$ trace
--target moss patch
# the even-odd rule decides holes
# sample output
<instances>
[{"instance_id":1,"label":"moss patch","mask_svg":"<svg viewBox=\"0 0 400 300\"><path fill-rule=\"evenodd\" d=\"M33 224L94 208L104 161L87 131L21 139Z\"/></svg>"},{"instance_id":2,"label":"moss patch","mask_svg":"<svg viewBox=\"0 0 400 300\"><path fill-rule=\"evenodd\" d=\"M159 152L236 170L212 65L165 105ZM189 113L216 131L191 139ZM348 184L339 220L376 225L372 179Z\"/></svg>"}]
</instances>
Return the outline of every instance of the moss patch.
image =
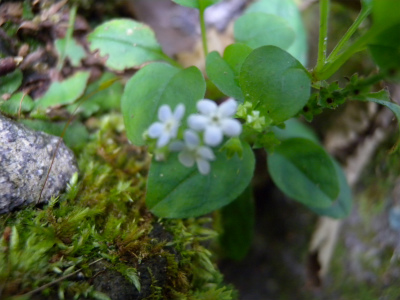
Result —
<instances>
[{"instance_id":1,"label":"moss patch","mask_svg":"<svg viewBox=\"0 0 400 300\"><path fill-rule=\"evenodd\" d=\"M130 145L122 132L121 115L109 115L100 120L92 120L91 126L98 129L79 157L80 175L73 178L66 192L42 208L29 207L21 211L0 216L0 299L77 299L81 298L104 299L194 299L221 300L234 298L234 291L222 283L222 277L211 259L211 254L204 246L204 241L216 238L216 233L203 225L212 221L208 218L184 220L163 220L155 218L146 208L144 202L146 176L150 159L144 149Z\"/></svg>"}]
</instances>

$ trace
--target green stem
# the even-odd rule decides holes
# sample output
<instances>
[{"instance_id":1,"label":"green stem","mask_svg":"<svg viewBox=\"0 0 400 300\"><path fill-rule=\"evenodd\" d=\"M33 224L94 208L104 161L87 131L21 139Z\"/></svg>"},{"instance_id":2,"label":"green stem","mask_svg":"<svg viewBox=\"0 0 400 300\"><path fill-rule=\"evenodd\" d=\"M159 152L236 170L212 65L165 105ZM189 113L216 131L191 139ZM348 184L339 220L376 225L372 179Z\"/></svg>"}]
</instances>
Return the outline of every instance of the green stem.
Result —
<instances>
[{"instance_id":1,"label":"green stem","mask_svg":"<svg viewBox=\"0 0 400 300\"><path fill-rule=\"evenodd\" d=\"M200 17L200 21L202 40L204 55L204 57L206 57L208 53L208 48L206 31L206 27L204 15L205 9L205 7L203 7L203 2L205 1L199 1L200 7L199 11Z\"/></svg>"},{"instance_id":2,"label":"green stem","mask_svg":"<svg viewBox=\"0 0 400 300\"><path fill-rule=\"evenodd\" d=\"M71 39L72 39L77 10L77 5L73 5L70 11L68 28L67 29L65 37L65 40L64 49L62 49L62 52L59 59L58 66L57 66L59 70L61 70L66 56L66 49L67 49Z\"/></svg>"},{"instance_id":3,"label":"green stem","mask_svg":"<svg viewBox=\"0 0 400 300\"><path fill-rule=\"evenodd\" d=\"M370 13L371 11L371 7L366 7L364 6L360 12L360 13L357 18L345 34L338 43L334 49L330 54L327 60L329 62L334 61L338 55L341 50L345 47L349 40L358 28L360 25Z\"/></svg>"},{"instance_id":4,"label":"green stem","mask_svg":"<svg viewBox=\"0 0 400 300\"><path fill-rule=\"evenodd\" d=\"M364 50L367 44L376 34L376 30L370 30L362 36L343 52L339 55L338 55L334 61L328 61L320 70L316 70L313 74L316 81L321 80L325 80L332 76L351 56L358 52Z\"/></svg>"},{"instance_id":5,"label":"green stem","mask_svg":"<svg viewBox=\"0 0 400 300\"><path fill-rule=\"evenodd\" d=\"M171 65L181 69L183 69L182 64L181 66L178 62L171 58L163 52L161 52L160 55L162 58L164 60L170 63Z\"/></svg>"},{"instance_id":6,"label":"green stem","mask_svg":"<svg viewBox=\"0 0 400 300\"><path fill-rule=\"evenodd\" d=\"M315 68L316 71L322 69L325 64L326 60L327 43L328 35L328 29L329 7L329 0L320 0L320 21L319 36L318 51L318 55L317 64Z\"/></svg>"}]
</instances>

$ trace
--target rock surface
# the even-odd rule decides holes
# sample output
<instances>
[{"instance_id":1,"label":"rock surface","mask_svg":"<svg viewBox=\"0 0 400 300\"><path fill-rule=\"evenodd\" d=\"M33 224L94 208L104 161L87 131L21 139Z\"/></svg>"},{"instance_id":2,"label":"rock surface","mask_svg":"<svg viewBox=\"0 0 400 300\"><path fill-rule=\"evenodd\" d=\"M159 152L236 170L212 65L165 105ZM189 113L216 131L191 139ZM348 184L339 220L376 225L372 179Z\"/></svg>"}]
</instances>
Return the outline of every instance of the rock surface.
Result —
<instances>
[{"instance_id":1,"label":"rock surface","mask_svg":"<svg viewBox=\"0 0 400 300\"><path fill-rule=\"evenodd\" d=\"M65 146L63 142L59 142L59 137L52 136L42 132L34 131L20 124L5 117L0 114L0 214L14 210L20 206L35 202L36 203L48 201L52 196L56 196L63 190L73 174L78 170L73 152ZM52 166L51 164L55 150L57 153ZM46 178L51 166L52 168L46 183Z\"/></svg>"}]
</instances>

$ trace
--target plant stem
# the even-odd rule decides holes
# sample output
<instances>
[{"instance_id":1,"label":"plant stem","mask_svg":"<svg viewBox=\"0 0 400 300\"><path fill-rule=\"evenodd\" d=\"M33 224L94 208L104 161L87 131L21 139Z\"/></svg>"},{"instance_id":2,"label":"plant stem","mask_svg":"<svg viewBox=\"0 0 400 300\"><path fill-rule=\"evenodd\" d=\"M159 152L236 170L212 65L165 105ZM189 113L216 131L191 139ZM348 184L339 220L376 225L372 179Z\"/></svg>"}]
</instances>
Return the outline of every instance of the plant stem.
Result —
<instances>
[{"instance_id":1,"label":"plant stem","mask_svg":"<svg viewBox=\"0 0 400 300\"><path fill-rule=\"evenodd\" d=\"M315 80L319 81L320 80L325 80L332 76L351 56L358 52L364 50L368 42L376 35L377 31L373 30L370 30L367 32L357 40L343 52L339 55L338 55L334 61L328 61L323 68L319 70L315 70L313 74Z\"/></svg>"},{"instance_id":2,"label":"plant stem","mask_svg":"<svg viewBox=\"0 0 400 300\"><path fill-rule=\"evenodd\" d=\"M160 53L160 54L163 60L164 60L171 64L171 65L181 69L183 69L182 64L181 66L178 62L171 58L163 52Z\"/></svg>"},{"instance_id":3,"label":"plant stem","mask_svg":"<svg viewBox=\"0 0 400 300\"><path fill-rule=\"evenodd\" d=\"M199 11L200 19L200 23L202 39L203 49L204 53L204 57L206 57L208 53L208 48L206 30L206 26L204 17L205 7L203 7L203 1L199 1L200 7Z\"/></svg>"},{"instance_id":4,"label":"plant stem","mask_svg":"<svg viewBox=\"0 0 400 300\"><path fill-rule=\"evenodd\" d=\"M326 60L327 45L328 35L328 29L329 7L329 0L320 0L320 19L319 36L318 51L318 55L317 64L315 68L316 71L322 69L325 64Z\"/></svg>"},{"instance_id":5,"label":"plant stem","mask_svg":"<svg viewBox=\"0 0 400 300\"><path fill-rule=\"evenodd\" d=\"M327 60L330 62L335 60L341 50L345 47L348 42L348 41L358 28L360 25L370 13L371 11L371 7L369 6L367 7L363 6L357 18L345 34L338 43L334 49L330 54Z\"/></svg>"},{"instance_id":6,"label":"plant stem","mask_svg":"<svg viewBox=\"0 0 400 300\"><path fill-rule=\"evenodd\" d=\"M72 39L77 10L77 5L73 5L70 11L68 28L67 29L65 37L65 40L64 49L62 49L62 54L61 52L60 58L58 64L58 69L61 70L66 56L66 49L67 49L71 39Z\"/></svg>"}]
</instances>

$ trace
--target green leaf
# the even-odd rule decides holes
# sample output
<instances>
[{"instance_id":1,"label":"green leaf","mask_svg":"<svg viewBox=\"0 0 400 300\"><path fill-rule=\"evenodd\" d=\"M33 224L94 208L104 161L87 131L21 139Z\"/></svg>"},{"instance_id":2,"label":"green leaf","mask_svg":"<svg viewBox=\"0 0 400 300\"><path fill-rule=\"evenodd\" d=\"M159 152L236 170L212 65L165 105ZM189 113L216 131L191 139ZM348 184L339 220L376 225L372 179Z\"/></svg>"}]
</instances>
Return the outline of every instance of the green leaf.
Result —
<instances>
[{"instance_id":1,"label":"green leaf","mask_svg":"<svg viewBox=\"0 0 400 300\"><path fill-rule=\"evenodd\" d=\"M248 13L238 18L234 25L234 35L236 41L245 44L253 49L267 45L273 45L281 48L287 50L293 42L295 38L295 34L287 21L281 17L270 14L267 14L259 12Z\"/></svg>"},{"instance_id":2,"label":"green leaf","mask_svg":"<svg viewBox=\"0 0 400 300\"><path fill-rule=\"evenodd\" d=\"M221 224L223 232L220 236L220 244L224 251L227 257L236 260L241 260L246 256L253 240L255 217L255 209L253 201L253 196L251 187L247 187L243 193L236 199L221 210L221 218L222 216Z\"/></svg>"},{"instance_id":3,"label":"green leaf","mask_svg":"<svg viewBox=\"0 0 400 300\"><path fill-rule=\"evenodd\" d=\"M194 217L206 214L227 205L239 196L249 184L253 175L255 161L253 152L248 144L243 144L243 158L241 159L236 155L228 161L225 154L220 152L216 153L216 160L211 163L211 172L207 175L203 175L199 173L196 166L189 168L182 165L178 160L176 154L169 156L167 161L163 162L153 161L150 168L147 186L146 203L149 208L155 215L165 218L185 218Z\"/></svg>"},{"instance_id":4,"label":"green leaf","mask_svg":"<svg viewBox=\"0 0 400 300\"><path fill-rule=\"evenodd\" d=\"M73 149L79 149L85 146L87 142L89 137L89 133L84 125L78 122L74 122L69 125L64 135L63 140L67 146ZM67 123L68 122L53 122L42 120L36 120L24 119L19 121L26 126L34 130L41 131L53 135L57 136L61 136L62 133Z\"/></svg>"},{"instance_id":5,"label":"green leaf","mask_svg":"<svg viewBox=\"0 0 400 300\"><path fill-rule=\"evenodd\" d=\"M268 155L268 170L275 184L288 196L308 206L323 208L330 206L339 194L339 180L332 160L322 147L307 139L299 138L292 138L283 141L279 146L275 147L274 152Z\"/></svg>"},{"instance_id":6,"label":"green leaf","mask_svg":"<svg viewBox=\"0 0 400 300\"><path fill-rule=\"evenodd\" d=\"M250 13L259 12L267 14L270 14L281 17L286 20L291 28L295 34L295 40L287 50L290 54L300 61L305 66L307 62L308 48L308 44L306 32L302 19L302 17L295 1L291 0L261 0L253 3L246 9L245 14Z\"/></svg>"},{"instance_id":7,"label":"green leaf","mask_svg":"<svg viewBox=\"0 0 400 300\"><path fill-rule=\"evenodd\" d=\"M196 102L204 97L206 87L204 79L201 73L197 68L193 67L181 70L164 63L153 63L143 68L139 71L130 79L126 85L121 102L121 105L128 138L134 145L144 145L143 134L153 122L157 121L158 108L164 104L168 104L173 110L180 102L186 106L185 115L196 112Z\"/></svg>"},{"instance_id":8,"label":"green leaf","mask_svg":"<svg viewBox=\"0 0 400 300\"><path fill-rule=\"evenodd\" d=\"M390 101L390 96L387 90L381 90L381 91L373 93L368 94L366 97L360 98L353 98L354 100L374 102L385 106L391 110L394 114L397 120L399 127L399 131L400 129L400 107L399 105L395 103ZM399 147L400 143L400 138L399 140L395 148Z\"/></svg>"},{"instance_id":9,"label":"green leaf","mask_svg":"<svg viewBox=\"0 0 400 300\"><path fill-rule=\"evenodd\" d=\"M206 68L207 74L211 81L225 94L241 102L245 100L241 89L239 86L239 76L241 67L247 56L251 53L252 49L246 45L237 43L229 46L225 49L223 58L216 52L212 52L208 54L206 62Z\"/></svg>"},{"instance_id":10,"label":"green leaf","mask_svg":"<svg viewBox=\"0 0 400 300\"><path fill-rule=\"evenodd\" d=\"M396 24L400 23L400 0L372 0L372 9L373 25L372 30L384 30L387 28L391 27Z\"/></svg>"},{"instance_id":11,"label":"green leaf","mask_svg":"<svg viewBox=\"0 0 400 300\"><path fill-rule=\"evenodd\" d=\"M108 56L106 63L107 67L117 70L122 70L129 68L137 67L147 62L165 59L165 55L162 51L160 46L156 39L155 35L151 28L142 23L127 19L114 19L114 20L106 22L97 27L88 37L90 44L90 50L93 51L99 49L101 56Z\"/></svg>"},{"instance_id":12,"label":"green leaf","mask_svg":"<svg viewBox=\"0 0 400 300\"><path fill-rule=\"evenodd\" d=\"M74 39L70 39L64 38L63 39L59 39L55 41L55 46L58 53L60 57L68 57L72 66L78 67L81 63L81 59L83 59L86 55L86 54L83 47L77 43Z\"/></svg>"},{"instance_id":13,"label":"green leaf","mask_svg":"<svg viewBox=\"0 0 400 300\"><path fill-rule=\"evenodd\" d=\"M9 100L5 101L0 101L0 111L8 115L17 116L19 111L24 112L28 112L32 110L34 106L34 103L32 99L29 95L25 95L22 91L17 93L13 94L11 98Z\"/></svg>"},{"instance_id":14,"label":"green leaf","mask_svg":"<svg viewBox=\"0 0 400 300\"><path fill-rule=\"evenodd\" d=\"M245 100L253 103L254 109L259 110L261 114L272 120L277 124L285 121L299 112L305 105L310 97L311 81L308 71L293 57L285 51L275 46L263 46L253 51L246 59L242 66L240 74L240 85L245 96Z\"/></svg>"},{"instance_id":15,"label":"green leaf","mask_svg":"<svg viewBox=\"0 0 400 300\"><path fill-rule=\"evenodd\" d=\"M90 84L87 88L83 96L84 100L81 104L75 104L71 105L67 108L69 112L73 113L78 105L79 105L77 113L80 113L87 118L95 113L108 111L120 108L120 100L122 96L123 86L121 82L116 80L120 79L113 74L106 71L98 80Z\"/></svg>"},{"instance_id":16,"label":"green leaf","mask_svg":"<svg viewBox=\"0 0 400 300\"><path fill-rule=\"evenodd\" d=\"M203 8L203 9L207 7L215 4L221 1L222 0L171 0L174 2L180 5L187 7L196 8L198 9ZM203 3L200 3L201 2Z\"/></svg>"},{"instance_id":17,"label":"green leaf","mask_svg":"<svg viewBox=\"0 0 400 300\"><path fill-rule=\"evenodd\" d=\"M331 206L326 208L318 208L310 206L309 205L309 209L320 215L327 216L333 218L339 219L347 217L350 213L352 208L352 192L349 186L345 175L342 169L338 163L332 158L333 163L339 180L339 187L340 191L337 199L333 202Z\"/></svg>"},{"instance_id":18,"label":"green leaf","mask_svg":"<svg viewBox=\"0 0 400 300\"><path fill-rule=\"evenodd\" d=\"M280 140L286 140L286 139L298 137L308 139L316 143L316 144L320 144L318 138L315 133L310 127L296 119L293 118L288 120L283 124L285 124L285 128L279 128L276 126L272 127L272 131L275 133L276 137Z\"/></svg>"},{"instance_id":19,"label":"green leaf","mask_svg":"<svg viewBox=\"0 0 400 300\"><path fill-rule=\"evenodd\" d=\"M91 72L83 71L79 71L70 77L60 82L54 81L50 86L46 93L42 97L36 101L36 108L46 108L54 106L69 104L73 102L83 95L88 80Z\"/></svg>"},{"instance_id":20,"label":"green leaf","mask_svg":"<svg viewBox=\"0 0 400 300\"><path fill-rule=\"evenodd\" d=\"M16 69L16 70L10 73L0 77L0 95L7 94L11 94L15 92L18 89L22 82L23 77L22 72L20 69Z\"/></svg>"},{"instance_id":21,"label":"green leaf","mask_svg":"<svg viewBox=\"0 0 400 300\"><path fill-rule=\"evenodd\" d=\"M374 39L373 39L369 45L369 49L375 62L382 70L390 73L394 73L395 77L395 78L400 79L400 40L398 36L400 31L400 22L399 24L392 26L388 28L382 32ZM393 72L397 70L396 74Z\"/></svg>"}]
</instances>

